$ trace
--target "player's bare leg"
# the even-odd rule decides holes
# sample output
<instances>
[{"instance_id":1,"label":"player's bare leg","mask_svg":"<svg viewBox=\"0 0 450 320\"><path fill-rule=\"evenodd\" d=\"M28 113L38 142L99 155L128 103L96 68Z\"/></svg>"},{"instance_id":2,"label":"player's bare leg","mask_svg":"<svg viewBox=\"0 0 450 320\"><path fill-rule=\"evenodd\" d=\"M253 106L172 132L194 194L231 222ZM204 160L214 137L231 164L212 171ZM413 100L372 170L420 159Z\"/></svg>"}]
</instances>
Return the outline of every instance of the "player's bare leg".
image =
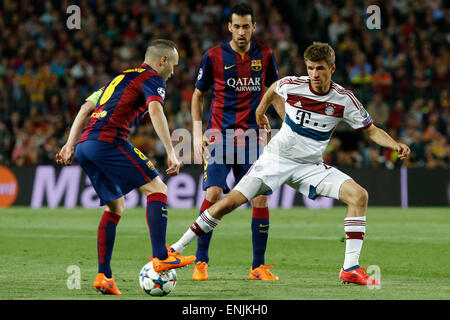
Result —
<instances>
[{"instance_id":1,"label":"player's bare leg","mask_svg":"<svg viewBox=\"0 0 450 320\"><path fill-rule=\"evenodd\" d=\"M268 196L262 195L255 197L252 201L253 204L252 221L251 225L252 233L253 261L249 276L253 280L278 280L278 277L272 274L269 270L270 266L265 266L265 253L267 244L269 228L269 219Z\"/></svg>"},{"instance_id":2,"label":"player's bare leg","mask_svg":"<svg viewBox=\"0 0 450 320\"><path fill-rule=\"evenodd\" d=\"M215 186L210 186L212 187L208 187L206 191L205 198L209 201L214 203L218 202L221 198L222 197L223 189L219 187Z\"/></svg>"},{"instance_id":3,"label":"player's bare leg","mask_svg":"<svg viewBox=\"0 0 450 320\"><path fill-rule=\"evenodd\" d=\"M236 190L232 190L228 195L223 198L201 214L185 233L176 243L171 246L174 250L181 251L195 239L213 230L225 215L248 201L246 197L240 192Z\"/></svg>"},{"instance_id":4,"label":"player's bare leg","mask_svg":"<svg viewBox=\"0 0 450 320\"><path fill-rule=\"evenodd\" d=\"M262 195L256 197L252 200L253 206L253 207L260 208L264 208L268 207L268 196Z\"/></svg>"},{"instance_id":5,"label":"player's bare leg","mask_svg":"<svg viewBox=\"0 0 450 320\"><path fill-rule=\"evenodd\" d=\"M366 213L368 202L368 195L367 191L354 181L355 180L350 179L343 182L339 191L339 200L347 204L348 208L347 209L346 218L354 217L362 217L366 215Z\"/></svg>"},{"instance_id":6,"label":"player's bare leg","mask_svg":"<svg viewBox=\"0 0 450 320\"><path fill-rule=\"evenodd\" d=\"M125 205L124 197L121 197L121 198L114 200L110 202L104 206L105 210L112 212L120 216L122 215L124 211Z\"/></svg>"},{"instance_id":7,"label":"player's bare leg","mask_svg":"<svg viewBox=\"0 0 450 320\"><path fill-rule=\"evenodd\" d=\"M139 188L139 190L147 196L147 222L149 229L153 253L153 262L155 271L159 272L171 269L185 266L195 261L195 257L191 256L187 256L185 257L178 255L178 252L170 252L166 246L166 234L168 213L167 206L167 187L159 177L156 177L149 182Z\"/></svg>"},{"instance_id":8,"label":"player's bare leg","mask_svg":"<svg viewBox=\"0 0 450 320\"><path fill-rule=\"evenodd\" d=\"M214 218L220 221L224 216L237 208L248 201L246 197L240 192L233 189L230 193L214 205L208 209L209 214Z\"/></svg>"},{"instance_id":9,"label":"player's bare leg","mask_svg":"<svg viewBox=\"0 0 450 320\"><path fill-rule=\"evenodd\" d=\"M348 205L344 226L346 234L346 238L345 261L340 273L340 279L345 283L354 283L362 285L380 285L378 281L371 278L366 274L365 269L359 266L359 258L362 247L366 225L366 213L368 202L368 192L354 181L351 179L343 182L339 191L339 199Z\"/></svg>"},{"instance_id":10,"label":"player's bare leg","mask_svg":"<svg viewBox=\"0 0 450 320\"><path fill-rule=\"evenodd\" d=\"M194 269L192 277L193 280L208 280L208 267L209 257L208 253L213 231L205 234L197 239L197 248L196 253L197 263ZM205 198L201 206L200 211L200 215L206 210L221 199L223 191L223 189L217 186L209 186L206 190Z\"/></svg>"},{"instance_id":11,"label":"player's bare leg","mask_svg":"<svg viewBox=\"0 0 450 320\"><path fill-rule=\"evenodd\" d=\"M113 277L110 263L114 246L116 230L117 225L124 210L124 197L112 201L104 206L104 211L98 229L97 239L98 261L99 266L97 275L93 285L96 289L104 294L120 295L121 293L116 284Z\"/></svg>"}]
</instances>

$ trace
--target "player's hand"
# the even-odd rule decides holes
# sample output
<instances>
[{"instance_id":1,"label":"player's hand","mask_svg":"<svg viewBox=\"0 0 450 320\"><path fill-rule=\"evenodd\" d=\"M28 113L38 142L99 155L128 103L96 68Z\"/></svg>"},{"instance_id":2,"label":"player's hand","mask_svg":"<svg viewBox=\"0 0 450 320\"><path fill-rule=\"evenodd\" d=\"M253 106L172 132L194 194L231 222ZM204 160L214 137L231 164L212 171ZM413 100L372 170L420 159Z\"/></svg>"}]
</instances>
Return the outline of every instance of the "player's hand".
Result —
<instances>
[{"instance_id":1,"label":"player's hand","mask_svg":"<svg viewBox=\"0 0 450 320\"><path fill-rule=\"evenodd\" d=\"M168 164L168 169L166 169L166 173L171 176L175 176L178 175L181 165L182 167L182 162L179 161L174 153L168 155L168 160L167 158Z\"/></svg>"},{"instance_id":2,"label":"player's hand","mask_svg":"<svg viewBox=\"0 0 450 320\"><path fill-rule=\"evenodd\" d=\"M66 144L62 148L56 155L56 162L59 164L66 165L70 165L72 161L74 154L75 147L71 146L70 146Z\"/></svg>"},{"instance_id":3,"label":"player's hand","mask_svg":"<svg viewBox=\"0 0 450 320\"><path fill-rule=\"evenodd\" d=\"M194 138L194 163L202 164L205 159L206 158L210 156L210 153L208 148L207 147L208 145L213 143L205 136L203 134L201 139Z\"/></svg>"},{"instance_id":4,"label":"player's hand","mask_svg":"<svg viewBox=\"0 0 450 320\"><path fill-rule=\"evenodd\" d=\"M258 125L261 129L265 129L268 132L270 132L271 128L268 118L265 114L258 114L260 113L256 114L256 121Z\"/></svg>"},{"instance_id":5,"label":"player's hand","mask_svg":"<svg viewBox=\"0 0 450 320\"><path fill-rule=\"evenodd\" d=\"M408 157L410 153L410 148L406 145L402 143L397 143L396 148L395 146L395 151L397 151L399 155L399 159L403 160L404 159Z\"/></svg>"}]
</instances>

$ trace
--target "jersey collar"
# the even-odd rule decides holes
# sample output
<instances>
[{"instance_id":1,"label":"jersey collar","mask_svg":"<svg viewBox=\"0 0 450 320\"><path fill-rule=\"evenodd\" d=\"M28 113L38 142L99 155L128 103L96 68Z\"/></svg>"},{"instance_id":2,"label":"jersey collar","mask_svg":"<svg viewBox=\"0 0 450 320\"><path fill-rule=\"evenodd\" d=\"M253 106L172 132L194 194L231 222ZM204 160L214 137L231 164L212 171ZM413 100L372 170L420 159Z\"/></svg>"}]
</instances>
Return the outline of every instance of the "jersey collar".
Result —
<instances>
[{"instance_id":1,"label":"jersey collar","mask_svg":"<svg viewBox=\"0 0 450 320\"><path fill-rule=\"evenodd\" d=\"M224 47L231 52L236 53L234 54L242 55L236 51L232 48L230 42L232 41L228 41L224 43ZM253 49L254 49L255 43L254 41L250 41L250 46L248 50L243 54L244 56L248 54L249 56Z\"/></svg>"},{"instance_id":2,"label":"jersey collar","mask_svg":"<svg viewBox=\"0 0 450 320\"><path fill-rule=\"evenodd\" d=\"M140 68L144 68L148 70L151 70L156 72L156 70L155 70L149 65L145 63L142 63L140 66Z\"/></svg>"},{"instance_id":3,"label":"jersey collar","mask_svg":"<svg viewBox=\"0 0 450 320\"><path fill-rule=\"evenodd\" d=\"M326 93L319 93L315 91L312 87L311 83L311 79L309 79L308 83L310 91L315 95L319 96L323 96L327 95L331 91L332 83L333 82L330 82L330 86Z\"/></svg>"}]
</instances>

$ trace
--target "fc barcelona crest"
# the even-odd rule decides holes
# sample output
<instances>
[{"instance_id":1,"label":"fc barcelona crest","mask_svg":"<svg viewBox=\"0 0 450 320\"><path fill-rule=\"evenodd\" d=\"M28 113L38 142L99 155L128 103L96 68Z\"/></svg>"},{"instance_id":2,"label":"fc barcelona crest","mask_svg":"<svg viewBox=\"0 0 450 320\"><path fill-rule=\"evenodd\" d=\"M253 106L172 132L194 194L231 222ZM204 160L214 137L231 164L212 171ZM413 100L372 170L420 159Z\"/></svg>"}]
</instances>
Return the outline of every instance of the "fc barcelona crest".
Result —
<instances>
[{"instance_id":1,"label":"fc barcelona crest","mask_svg":"<svg viewBox=\"0 0 450 320\"><path fill-rule=\"evenodd\" d=\"M255 60L251 60L251 69L254 71L260 71L262 68L262 61L259 59Z\"/></svg>"},{"instance_id":2,"label":"fc barcelona crest","mask_svg":"<svg viewBox=\"0 0 450 320\"><path fill-rule=\"evenodd\" d=\"M146 162L146 164L150 170L155 170L155 168L152 162L150 160Z\"/></svg>"}]
</instances>

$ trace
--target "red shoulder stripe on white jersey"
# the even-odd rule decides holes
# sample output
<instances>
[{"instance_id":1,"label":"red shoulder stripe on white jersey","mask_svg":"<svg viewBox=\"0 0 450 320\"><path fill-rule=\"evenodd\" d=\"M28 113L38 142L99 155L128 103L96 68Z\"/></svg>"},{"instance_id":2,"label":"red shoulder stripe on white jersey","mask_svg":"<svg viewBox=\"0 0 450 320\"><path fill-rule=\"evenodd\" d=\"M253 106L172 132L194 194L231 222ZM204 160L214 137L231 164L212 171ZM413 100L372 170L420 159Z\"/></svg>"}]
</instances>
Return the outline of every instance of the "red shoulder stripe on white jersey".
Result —
<instances>
[{"instance_id":1,"label":"red shoulder stripe on white jersey","mask_svg":"<svg viewBox=\"0 0 450 320\"><path fill-rule=\"evenodd\" d=\"M338 93L342 95L347 95L352 101L358 110L359 110L362 105L359 101L350 90L343 89L339 88L333 83L332 83L331 87Z\"/></svg>"},{"instance_id":2,"label":"red shoulder stripe on white jersey","mask_svg":"<svg viewBox=\"0 0 450 320\"><path fill-rule=\"evenodd\" d=\"M292 78L288 79L280 80L280 87L286 84L295 84L299 85L303 84L308 83L308 80L302 79L293 79Z\"/></svg>"},{"instance_id":3,"label":"red shoulder stripe on white jersey","mask_svg":"<svg viewBox=\"0 0 450 320\"><path fill-rule=\"evenodd\" d=\"M335 91L343 95L347 95L353 102L357 108L358 110L361 105L362 105L359 101L354 95L352 91L345 89L337 87L338 86L334 83L332 83L332 88L336 90Z\"/></svg>"},{"instance_id":4,"label":"red shoulder stripe on white jersey","mask_svg":"<svg viewBox=\"0 0 450 320\"><path fill-rule=\"evenodd\" d=\"M290 82L290 80L288 79L283 79L285 80L280 80L279 82L279 86L281 86Z\"/></svg>"}]
</instances>

